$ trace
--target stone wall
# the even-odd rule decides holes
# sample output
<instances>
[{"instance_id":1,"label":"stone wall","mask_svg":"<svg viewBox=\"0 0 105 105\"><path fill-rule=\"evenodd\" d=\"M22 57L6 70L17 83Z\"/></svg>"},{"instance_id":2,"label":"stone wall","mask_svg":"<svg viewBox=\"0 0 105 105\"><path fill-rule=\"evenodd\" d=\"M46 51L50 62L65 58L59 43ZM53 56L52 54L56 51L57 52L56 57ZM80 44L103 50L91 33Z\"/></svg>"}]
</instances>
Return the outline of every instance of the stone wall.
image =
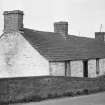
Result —
<instances>
[{"instance_id":1,"label":"stone wall","mask_svg":"<svg viewBox=\"0 0 105 105\"><path fill-rule=\"evenodd\" d=\"M90 59L92 60L88 60L88 77L96 77L97 76L96 73L96 59Z\"/></svg>"},{"instance_id":2,"label":"stone wall","mask_svg":"<svg viewBox=\"0 0 105 105\"><path fill-rule=\"evenodd\" d=\"M68 93L68 96L76 95L77 92L77 95L80 95L80 91L81 93L82 91L87 93L87 92L91 93L93 90L93 92L100 91L104 90L105 92L105 77L99 78L80 78L74 77L54 76L41 76L43 77L39 76L41 77L28 77L16 78L12 78L0 79L0 105L8 105L11 103L9 102L20 102L35 101L35 100L38 101L37 99L41 99L42 98L44 99L51 98L51 96L53 96L52 98L56 98L56 96L66 96L66 98ZM3 104L5 103L9 103L9 104Z\"/></svg>"},{"instance_id":3,"label":"stone wall","mask_svg":"<svg viewBox=\"0 0 105 105\"><path fill-rule=\"evenodd\" d=\"M65 76L65 62L50 62L50 75L59 76Z\"/></svg>"},{"instance_id":4,"label":"stone wall","mask_svg":"<svg viewBox=\"0 0 105 105\"><path fill-rule=\"evenodd\" d=\"M19 33L14 32L12 33L4 34L0 39L0 77L10 77L31 76L50 75L49 74L49 62L42 56L41 56L37 50L31 46L29 42Z\"/></svg>"},{"instance_id":5,"label":"stone wall","mask_svg":"<svg viewBox=\"0 0 105 105\"><path fill-rule=\"evenodd\" d=\"M77 61L72 61L70 62L71 72L71 76L74 77L83 77L83 61L81 60Z\"/></svg>"}]
</instances>

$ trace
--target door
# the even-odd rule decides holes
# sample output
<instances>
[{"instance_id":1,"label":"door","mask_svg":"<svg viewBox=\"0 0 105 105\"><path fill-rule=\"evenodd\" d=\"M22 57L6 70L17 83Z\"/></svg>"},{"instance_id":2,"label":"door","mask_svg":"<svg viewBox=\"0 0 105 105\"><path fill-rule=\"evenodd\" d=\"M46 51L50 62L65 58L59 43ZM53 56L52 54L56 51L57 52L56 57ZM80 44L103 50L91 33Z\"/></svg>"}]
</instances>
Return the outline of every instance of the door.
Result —
<instances>
[{"instance_id":1,"label":"door","mask_svg":"<svg viewBox=\"0 0 105 105\"><path fill-rule=\"evenodd\" d=\"M84 71L83 75L84 73L84 77L88 77L88 61L86 60L87 61L83 61L83 73Z\"/></svg>"}]
</instances>

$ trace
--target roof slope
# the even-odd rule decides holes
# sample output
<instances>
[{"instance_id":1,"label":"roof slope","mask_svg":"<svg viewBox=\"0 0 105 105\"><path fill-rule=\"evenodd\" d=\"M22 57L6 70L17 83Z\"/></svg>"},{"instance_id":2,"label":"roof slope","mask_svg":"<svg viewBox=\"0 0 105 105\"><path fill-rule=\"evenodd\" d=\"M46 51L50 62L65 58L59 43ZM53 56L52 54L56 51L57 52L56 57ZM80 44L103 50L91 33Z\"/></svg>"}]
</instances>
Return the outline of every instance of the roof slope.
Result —
<instances>
[{"instance_id":1,"label":"roof slope","mask_svg":"<svg viewBox=\"0 0 105 105\"><path fill-rule=\"evenodd\" d=\"M104 58L105 56L105 43L103 42L101 42L91 38L79 37L71 35L68 35L68 39L65 40L60 34L52 32L47 32L37 31L29 29L24 28L24 32L23 35L28 42L36 49L40 52L39 53L45 57L50 61L56 61L73 60L87 59L98 58Z\"/></svg>"}]
</instances>

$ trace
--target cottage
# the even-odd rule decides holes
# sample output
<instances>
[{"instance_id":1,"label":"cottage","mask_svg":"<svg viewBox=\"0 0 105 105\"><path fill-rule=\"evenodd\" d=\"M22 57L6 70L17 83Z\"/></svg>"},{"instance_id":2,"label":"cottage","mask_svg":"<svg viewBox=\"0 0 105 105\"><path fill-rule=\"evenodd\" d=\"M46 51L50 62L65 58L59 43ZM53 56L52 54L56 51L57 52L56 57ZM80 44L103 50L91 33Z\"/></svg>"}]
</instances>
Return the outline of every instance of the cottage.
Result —
<instances>
[{"instance_id":1,"label":"cottage","mask_svg":"<svg viewBox=\"0 0 105 105\"><path fill-rule=\"evenodd\" d=\"M4 14L4 29L3 33L0 38L0 76L1 78L8 77L13 77L34 76L48 75L55 76L62 76L83 77L96 77L105 74L105 32L96 32L95 34L95 38L90 38L80 37L73 35L69 35L68 32L68 22L55 22L54 25L54 32L46 32L34 30L26 28L23 27L23 12L19 10L16 10L12 11L5 11Z\"/></svg>"}]
</instances>

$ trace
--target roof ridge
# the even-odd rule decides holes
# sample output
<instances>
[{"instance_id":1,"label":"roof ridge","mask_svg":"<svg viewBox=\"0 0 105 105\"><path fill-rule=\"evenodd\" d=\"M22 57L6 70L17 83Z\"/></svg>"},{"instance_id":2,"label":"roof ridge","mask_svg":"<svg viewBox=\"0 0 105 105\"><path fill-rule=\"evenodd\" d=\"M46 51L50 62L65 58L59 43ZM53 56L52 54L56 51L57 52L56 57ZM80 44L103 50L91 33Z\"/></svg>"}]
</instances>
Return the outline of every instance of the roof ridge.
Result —
<instances>
[{"instance_id":1,"label":"roof ridge","mask_svg":"<svg viewBox=\"0 0 105 105\"><path fill-rule=\"evenodd\" d=\"M47 33L51 33L55 35L59 34L60 36L60 33L57 33L49 31L42 31L33 29L25 28L23 29L27 29L34 32L42 32ZM96 38L88 37L80 36L72 34L69 34L67 35L72 37L73 35L73 37L82 38L90 39L94 39Z\"/></svg>"}]
</instances>

